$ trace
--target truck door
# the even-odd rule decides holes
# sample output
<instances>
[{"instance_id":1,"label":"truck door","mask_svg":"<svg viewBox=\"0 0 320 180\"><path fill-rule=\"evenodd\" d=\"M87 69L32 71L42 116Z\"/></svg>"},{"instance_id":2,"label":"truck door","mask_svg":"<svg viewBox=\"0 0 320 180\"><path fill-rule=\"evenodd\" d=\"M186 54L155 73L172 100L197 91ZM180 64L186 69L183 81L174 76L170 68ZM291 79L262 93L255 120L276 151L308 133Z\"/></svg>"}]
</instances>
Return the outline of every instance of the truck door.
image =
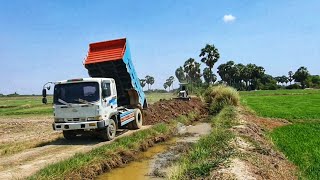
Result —
<instances>
[{"instance_id":1,"label":"truck door","mask_svg":"<svg viewBox=\"0 0 320 180\"><path fill-rule=\"evenodd\" d=\"M112 84L110 84L110 81L102 81L102 99L103 115L104 119L109 117L110 114L116 111L117 103L117 99L116 94L113 89L112 86Z\"/></svg>"}]
</instances>

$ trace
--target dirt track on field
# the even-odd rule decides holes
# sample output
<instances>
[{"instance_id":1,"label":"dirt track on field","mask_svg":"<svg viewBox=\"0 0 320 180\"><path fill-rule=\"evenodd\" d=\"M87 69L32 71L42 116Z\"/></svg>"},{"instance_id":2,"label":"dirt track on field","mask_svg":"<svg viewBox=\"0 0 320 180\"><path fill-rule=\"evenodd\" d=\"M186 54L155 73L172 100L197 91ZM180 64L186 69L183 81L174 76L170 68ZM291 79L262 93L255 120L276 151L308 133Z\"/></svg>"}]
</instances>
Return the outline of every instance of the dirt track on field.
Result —
<instances>
[{"instance_id":1,"label":"dirt track on field","mask_svg":"<svg viewBox=\"0 0 320 180\"><path fill-rule=\"evenodd\" d=\"M16 154L11 156L5 157L0 158L0 179L19 179L24 178L31 175L45 166L68 158L80 152L87 152L94 148L96 148L103 145L112 143L114 141L102 142L95 139L82 139L76 140L71 143L63 139L61 139L52 143L52 144L30 149ZM129 135L137 131L147 128L151 126L145 126L141 129L132 131L129 131L118 136L114 139Z\"/></svg>"},{"instance_id":2,"label":"dirt track on field","mask_svg":"<svg viewBox=\"0 0 320 180\"><path fill-rule=\"evenodd\" d=\"M238 116L239 124L231 128L231 131L235 134L235 138L230 143L236 154L228 160L228 163L220 165L220 166L211 172L210 176L205 179L236 179L240 180L244 179L253 180L276 179L291 180L298 179L297 174L297 169L293 163L287 160L285 156L275 148L270 139L266 137L266 132L271 131L272 129L290 124L289 122L283 119L276 119L259 117L246 111L243 107L238 108Z\"/></svg>"},{"instance_id":3,"label":"dirt track on field","mask_svg":"<svg viewBox=\"0 0 320 180\"><path fill-rule=\"evenodd\" d=\"M31 175L45 166L62 160L70 157L77 153L90 151L92 149L113 142L102 142L96 139L90 138L83 138L75 141L69 142L62 138L61 132L56 132L52 130L52 117L39 117L35 118L18 118L14 119L6 118L0 118L0 179L20 179ZM148 110L144 111L144 125L151 125L161 122L167 122L171 119L181 115L185 115L191 111L199 113L203 113L203 103L198 99L193 99L190 101L168 100L160 101L151 105ZM124 130L117 138L131 134L136 131L128 131ZM150 127L151 126L144 126L143 129Z\"/></svg>"}]
</instances>

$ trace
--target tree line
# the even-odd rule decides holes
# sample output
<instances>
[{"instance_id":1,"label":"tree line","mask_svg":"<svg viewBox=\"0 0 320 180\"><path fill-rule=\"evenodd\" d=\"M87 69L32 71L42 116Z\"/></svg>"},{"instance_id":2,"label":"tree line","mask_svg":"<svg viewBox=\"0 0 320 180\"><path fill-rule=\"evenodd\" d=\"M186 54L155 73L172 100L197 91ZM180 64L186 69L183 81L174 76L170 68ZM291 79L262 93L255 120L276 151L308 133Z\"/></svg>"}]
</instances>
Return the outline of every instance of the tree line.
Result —
<instances>
[{"instance_id":1,"label":"tree line","mask_svg":"<svg viewBox=\"0 0 320 180\"><path fill-rule=\"evenodd\" d=\"M149 91L152 85L153 85L155 81L154 77L153 77L149 75L146 75L144 79L140 79L140 83L143 89L147 83L147 87Z\"/></svg>"},{"instance_id":2,"label":"tree line","mask_svg":"<svg viewBox=\"0 0 320 180\"><path fill-rule=\"evenodd\" d=\"M252 63L247 64L235 63L234 61L230 61L220 64L217 68L217 73L220 77L221 80L217 81L217 75L213 72L213 68L220 58L219 50L212 44L206 44L205 47L200 50L199 57L200 62L197 62L195 58L188 58L182 66L178 67L175 71L175 75L180 83L189 83L193 87L197 87L208 86L215 83L222 84L226 84L240 90L273 90L281 88L293 89L304 88L320 88L320 75L311 75L306 67L303 66L298 68L295 72L290 71L285 75L273 77L272 75L266 73L265 68ZM147 83L149 91L154 82L154 77L147 75L144 79L140 79L141 86L144 87ZM171 76L164 82L163 87L165 90L169 89L173 90L172 86L175 78ZM201 70L201 63L205 64L205 68Z\"/></svg>"},{"instance_id":3,"label":"tree line","mask_svg":"<svg viewBox=\"0 0 320 180\"><path fill-rule=\"evenodd\" d=\"M265 69L261 66L258 66L254 64L249 64L245 65L241 64L235 64L232 60L218 66L217 69L222 81L229 85L234 87L240 90L257 90L261 89L268 90L272 90L281 88L294 89L310 87L311 88L320 88L320 77L317 75L311 75L307 69L307 68L303 66L298 68L295 72L289 71L287 76L285 75L274 77L270 75L265 73ZM294 80L295 84L291 84Z\"/></svg>"},{"instance_id":4,"label":"tree line","mask_svg":"<svg viewBox=\"0 0 320 180\"><path fill-rule=\"evenodd\" d=\"M184 64L176 69L175 74L177 78L180 83L186 82L194 86L200 86L214 84L212 83L226 84L235 88L239 90L252 90L267 89L271 90L285 87L289 89L298 88L304 88L308 87L315 88L320 88L320 75L311 75L305 66L299 67L293 74L293 71L289 71L287 77L286 75L274 77L270 75L265 73L265 68L252 63L246 64L237 64L233 61L229 61L225 63L221 64L217 67L217 72L221 79L221 80L217 82L217 77L212 71L213 67L217 62L219 60L220 56L218 49L212 44L212 45L207 44L204 48L201 49L199 55L200 61L206 65L202 72L200 66L202 65L193 58L187 59ZM294 84L290 84L294 81ZM203 77L204 83L202 80Z\"/></svg>"},{"instance_id":5,"label":"tree line","mask_svg":"<svg viewBox=\"0 0 320 180\"><path fill-rule=\"evenodd\" d=\"M149 75L146 75L144 79L140 79L140 83L143 89L147 84L147 90L149 91L151 90L151 86L153 85L155 81L154 77L153 77ZM163 85L164 89L167 90L167 88L170 92L170 89L173 90L173 83L175 79L174 76L171 76L167 79L166 80Z\"/></svg>"}]
</instances>

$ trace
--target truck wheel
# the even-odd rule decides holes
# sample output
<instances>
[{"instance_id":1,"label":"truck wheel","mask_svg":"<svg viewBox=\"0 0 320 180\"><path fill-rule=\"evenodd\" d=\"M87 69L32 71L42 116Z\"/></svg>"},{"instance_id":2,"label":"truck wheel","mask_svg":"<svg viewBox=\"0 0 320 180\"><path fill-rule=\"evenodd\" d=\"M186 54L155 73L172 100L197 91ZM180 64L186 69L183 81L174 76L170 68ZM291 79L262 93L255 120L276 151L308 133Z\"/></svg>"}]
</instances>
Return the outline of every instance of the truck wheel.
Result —
<instances>
[{"instance_id":1,"label":"truck wheel","mask_svg":"<svg viewBox=\"0 0 320 180\"><path fill-rule=\"evenodd\" d=\"M105 128L107 129L102 130L101 135L102 139L105 140L109 141L115 138L116 132L116 125L114 120L112 119L110 119L109 125Z\"/></svg>"},{"instance_id":2,"label":"truck wheel","mask_svg":"<svg viewBox=\"0 0 320 180\"><path fill-rule=\"evenodd\" d=\"M142 114L140 109L135 109L134 111L134 115L135 119L130 123L129 128L132 129L140 129L142 126L143 119Z\"/></svg>"},{"instance_id":3,"label":"truck wheel","mask_svg":"<svg viewBox=\"0 0 320 180\"><path fill-rule=\"evenodd\" d=\"M76 137L76 133L74 131L70 130L66 131L63 131L63 135L65 139L70 140L74 139Z\"/></svg>"}]
</instances>

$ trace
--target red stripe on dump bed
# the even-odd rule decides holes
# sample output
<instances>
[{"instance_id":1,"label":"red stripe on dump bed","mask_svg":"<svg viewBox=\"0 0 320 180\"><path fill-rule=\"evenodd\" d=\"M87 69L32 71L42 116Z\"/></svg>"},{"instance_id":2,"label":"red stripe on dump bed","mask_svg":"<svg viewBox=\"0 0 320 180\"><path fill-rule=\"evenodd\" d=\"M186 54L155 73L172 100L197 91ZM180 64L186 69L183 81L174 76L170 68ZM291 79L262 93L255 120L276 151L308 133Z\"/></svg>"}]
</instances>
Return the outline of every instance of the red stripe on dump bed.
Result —
<instances>
[{"instance_id":1,"label":"red stripe on dump bed","mask_svg":"<svg viewBox=\"0 0 320 180\"><path fill-rule=\"evenodd\" d=\"M118 39L114 40L99 42L90 44L89 47L89 51L87 57L85 61L85 64L99 63L99 62L112 61L121 60L124 54L126 45L126 38L121 38L123 39Z\"/></svg>"},{"instance_id":2,"label":"red stripe on dump bed","mask_svg":"<svg viewBox=\"0 0 320 180\"><path fill-rule=\"evenodd\" d=\"M127 120L131 118L134 118L134 114L133 114L126 116L122 118L121 119L120 121L122 122Z\"/></svg>"}]
</instances>

